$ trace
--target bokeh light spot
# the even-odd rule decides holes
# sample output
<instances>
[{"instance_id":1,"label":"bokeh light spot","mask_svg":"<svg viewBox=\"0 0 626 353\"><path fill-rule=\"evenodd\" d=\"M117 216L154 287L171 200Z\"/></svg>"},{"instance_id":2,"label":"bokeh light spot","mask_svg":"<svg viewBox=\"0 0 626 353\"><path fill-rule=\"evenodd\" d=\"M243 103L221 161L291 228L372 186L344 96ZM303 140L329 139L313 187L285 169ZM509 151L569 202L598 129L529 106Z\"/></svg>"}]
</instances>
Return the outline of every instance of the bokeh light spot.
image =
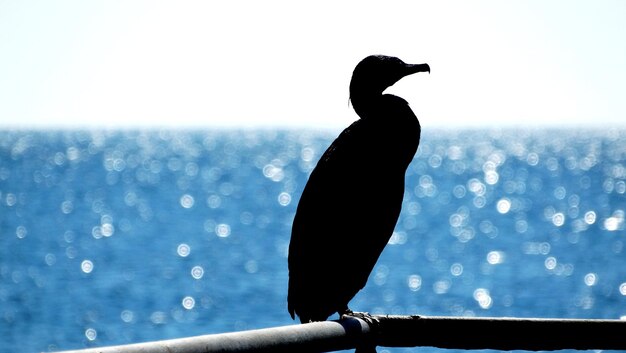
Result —
<instances>
[{"instance_id":1,"label":"bokeh light spot","mask_svg":"<svg viewBox=\"0 0 626 353\"><path fill-rule=\"evenodd\" d=\"M626 282L622 283L619 287L619 290L621 295L626 296Z\"/></svg>"},{"instance_id":2,"label":"bokeh light spot","mask_svg":"<svg viewBox=\"0 0 626 353\"><path fill-rule=\"evenodd\" d=\"M86 259L81 262L81 269L83 272L88 274L92 272L94 268L94 265L92 261Z\"/></svg>"},{"instance_id":3,"label":"bokeh light spot","mask_svg":"<svg viewBox=\"0 0 626 353\"><path fill-rule=\"evenodd\" d=\"M224 238L230 236L231 233L231 229L229 225L227 224L222 224L224 223L216 225L215 230L216 235L219 237Z\"/></svg>"},{"instance_id":4,"label":"bokeh light spot","mask_svg":"<svg viewBox=\"0 0 626 353\"><path fill-rule=\"evenodd\" d=\"M485 173L484 179L486 184L491 185L496 185L499 180L499 174L494 170L490 170L486 172Z\"/></svg>"},{"instance_id":5,"label":"bokeh light spot","mask_svg":"<svg viewBox=\"0 0 626 353\"><path fill-rule=\"evenodd\" d=\"M16 229L16 236L20 239L21 239L25 238L28 232L27 231L26 227L22 226L18 226Z\"/></svg>"},{"instance_id":6,"label":"bokeh light spot","mask_svg":"<svg viewBox=\"0 0 626 353\"><path fill-rule=\"evenodd\" d=\"M165 324L167 320L167 314L164 312L160 311L156 311L151 314L150 319L151 322L156 325Z\"/></svg>"},{"instance_id":7,"label":"bokeh light spot","mask_svg":"<svg viewBox=\"0 0 626 353\"><path fill-rule=\"evenodd\" d=\"M433 291L437 294L444 294L448 292L451 286L451 282L450 281L446 279L447 280L442 280L436 281L433 285Z\"/></svg>"},{"instance_id":8,"label":"bokeh light spot","mask_svg":"<svg viewBox=\"0 0 626 353\"><path fill-rule=\"evenodd\" d=\"M565 215L559 211L552 216L552 222L555 226L559 227L564 225L563 224L565 223Z\"/></svg>"},{"instance_id":9,"label":"bokeh light spot","mask_svg":"<svg viewBox=\"0 0 626 353\"><path fill-rule=\"evenodd\" d=\"M221 204L221 199L219 195L212 195L207 198L207 204L209 208L214 209L219 208Z\"/></svg>"},{"instance_id":10,"label":"bokeh light spot","mask_svg":"<svg viewBox=\"0 0 626 353\"><path fill-rule=\"evenodd\" d=\"M181 196L180 200L180 204L182 207L187 209L192 208L195 202L194 197L188 194L185 194Z\"/></svg>"},{"instance_id":11,"label":"bokeh light spot","mask_svg":"<svg viewBox=\"0 0 626 353\"><path fill-rule=\"evenodd\" d=\"M290 204L291 202L291 196L289 193L285 192L281 192L278 197L278 203L282 206L286 206Z\"/></svg>"},{"instance_id":12,"label":"bokeh light spot","mask_svg":"<svg viewBox=\"0 0 626 353\"><path fill-rule=\"evenodd\" d=\"M133 321L134 317L134 312L130 310L123 310L120 315L121 320L124 322L129 323Z\"/></svg>"},{"instance_id":13,"label":"bokeh light spot","mask_svg":"<svg viewBox=\"0 0 626 353\"><path fill-rule=\"evenodd\" d=\"M497 203L496 208L499 213L504 214L508 213L511 208L511 201L507 198L501 198Z\"/></svg>"},{"instance_id":14,"label":"bokeh light spot","mask_svg":"<svg viewBox=\"0 0 626 353\"><path fill-rule=\"evenodd\" d=\"M177 250L177 254L182 257L187 257L190 253L191 249L189 245L184 243L182 243L178 245Z\"/></svg>"},{"instance_id":15,"label":"bokeh light spot","mask_svg":"<svg viewBox=\"0 0 626 353\"><path fill-rule=\"evenodd\" d=\"M554 270L557 266L557 260L556 258L551 256L551 257L546 258L545 262L544 260L544 265L546 269L550 270Z\"/></svg>"},{"instance_id":16,"label":"bokeh light spot","mask_svg":"<svg viewBox=\"0 0 626 353\"><path fill-rule=\"evenodd\" d=\"M451 264L450 271L453 276L460 276L463 272L463 268L462 264L458 263Z\"/></svg>"},{"instance_id":17,"label":"bokeh light spot","mask_svg":"<svg viewBox=\"0 0 626 353\"><path fill-rule=\"evenodd\" d=\"M244 266L244 267L246 271L247 272L251 274L258 272L258 265L257 261L253 260L248 260Z\"/></svg>"},{"instance_id":18,"label":"bokeh light spot","mask_svg":"<svg viewBox=\"0 0 626 353\"><path fill-rule=\"evenodd\" d=\"M596 213L593 211L589 211L585 213L584 218L585 223L590 225L595 223L596 219Z\"/></svg>"},{"instance_id":19,"label":"bokeh light spot","mask_svg":"<svg viewBox=\"0 0 626 353\"><path fill-rule=\"evenodd\" d=\"M200 279L202 278L204 274L204 270L203 267L199 266L194 266L191 270L191 274L194 279Z\"/></svg>"},{"instance_id":20,"label":"bokeh light spot","mask_svg":"<svg viewBox=\"0 0 626 353\"><path fill-rule=\"evenodd\" d=\"M422 283L422 277L416 274L413 274L408 277L407 282L408 286L411 291L419 291L421 287Z\"/></svg>"},{"instance_id":21,"label":"bokeh light spot","mask_svg":"<svg viewBox=\"0 0 626 353\"><path fill-rule=\"evenodd\" d=\"M489 309L492 305L493 303L492 298L490 295L489 290L488 290L484 288L479 288L474 291L473 296L474 298L482 309Z\"/></svg>"},{"instance_id":22,"label":"bokeh light spot","mask_svg":"<svg viewBox=\"0 0 626 353\"><path fill-rule=\"evenodd\" d=\"M45 263L49 266L51 266L55 264L56 262L56 257L54 254L50 253L49 253L44 256Z\"/></svg>"},{"instance_id":23,"label":"bokeh light spot","mask_svg":"<svg viewBox=\"0 0 626 353\"><path fill-rule=\"evenodd\" d=\"M617 210L619 211L614 212L612 216L605 219L603 223L604 228L608 231L614 231L621 230L623 229L624 221L624 212L621 210Z\"/></svg>"},{"instance_id":24,"label":"bokeh light spot","mask_svg":"<svg viewBox=\"0 0 626 353\"><path fill-rule=\"evenodd\" d=\"M492 265L499 264L503 262L504 262L504 253L500 251L490 251L487 255L487 262Z\"/></svg>"},{"instance_id":25,"label":"bokeh light spot","mask_svg":"<svg viewBox=\"0 0 626 353\"><path fill-rule=\"evenodd\" d=\"M185 309L190 310L194 308L195 306L195 300L194 298L190 296L185 296L182 301L182 305Z\"/></svg>"},{"instance_id":26,"label":"bokeh light spot","mask_svg":"<svg viewBox=\"0 0 626 353\"><path fill-rule=\"evenodd\" d=\"M587 286L594 286L597 282L597 275L594 273L589 273L584 276L584 281Z\"/></svg>"},{"instance_id":27,"label":"bokeh light spot","mask_svg":"<svg viewBox=\"0 0 626 353\"><path fill-rule=\"evenodd\" d=\"M92 328L89 328L85 330L85 337L90 341L94 341L97 337L97 332L96 330Z\"/></svg>"}]
</instances>

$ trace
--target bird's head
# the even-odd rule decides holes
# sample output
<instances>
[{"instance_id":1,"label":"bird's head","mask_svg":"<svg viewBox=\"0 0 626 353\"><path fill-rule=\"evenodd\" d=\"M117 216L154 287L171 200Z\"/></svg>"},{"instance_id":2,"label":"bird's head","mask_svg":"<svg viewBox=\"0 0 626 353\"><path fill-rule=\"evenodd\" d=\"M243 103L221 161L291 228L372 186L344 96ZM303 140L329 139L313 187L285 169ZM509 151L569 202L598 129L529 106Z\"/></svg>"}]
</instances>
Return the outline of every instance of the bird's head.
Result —
<instances>
[{"instance_id":1,"label":"bird's head","mask_svg":"<svg viewBox=\"0 0 626 353\"><path fill-rule=\"evenodd\" d=\"M374 96L381 95L384 90L394 84L402 78L408 75L419 72L430 72L430 68L428 64L408 64L395 57L380 55L372 55L365 58L355 67L350 84L350 98L353 102L360 99L369 99Z\"/></svg>"}]
</instances>

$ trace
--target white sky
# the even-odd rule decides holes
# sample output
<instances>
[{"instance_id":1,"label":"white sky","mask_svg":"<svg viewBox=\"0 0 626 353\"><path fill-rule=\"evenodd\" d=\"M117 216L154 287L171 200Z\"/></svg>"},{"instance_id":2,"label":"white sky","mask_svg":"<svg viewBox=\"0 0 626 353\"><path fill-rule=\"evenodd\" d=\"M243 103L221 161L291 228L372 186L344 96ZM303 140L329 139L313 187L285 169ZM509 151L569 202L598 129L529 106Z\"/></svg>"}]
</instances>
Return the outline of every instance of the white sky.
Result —
<instances>
[{"instance_id":1,"label":"white sky","mask_svg":"<svg viewBox=\"0 0 626 353\"><path fill-rule=\"evenodd\" d=\"M146 126L185 127L280 127L343 128L357 118L348 102L348 84L355 64L369 54L391 54L411 63L429 62L433 73L406 77L389 90L409 101L424 127L580 125L626 127L626 0L579 1L573 0L486 1L275 1L41 0L0 0L0 128L25 127L123 127Z\"/></svg>"}]
</instances>

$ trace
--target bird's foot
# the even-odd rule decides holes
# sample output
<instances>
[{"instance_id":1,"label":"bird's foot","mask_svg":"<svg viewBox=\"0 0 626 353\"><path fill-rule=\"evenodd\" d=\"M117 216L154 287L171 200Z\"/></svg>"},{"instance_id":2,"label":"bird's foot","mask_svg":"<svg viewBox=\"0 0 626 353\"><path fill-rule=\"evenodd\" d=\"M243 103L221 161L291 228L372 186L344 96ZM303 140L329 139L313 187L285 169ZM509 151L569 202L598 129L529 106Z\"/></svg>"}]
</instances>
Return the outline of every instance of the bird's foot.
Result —
<instances>
[{"instance_id":1,"label":"bird's foot","mask_svg":"<svg viewBox=\"0 0 626 353\"><path fill-rule=\"evenodd\" d=\"M366 322L369 326L371 331L375 331L379 320L375 318L367 312L355 312L351 310L346 308L341 314L341 318L343 319L351 317L360 319ZM369 342L362 342L362 344L358 345L354 353L376 353L376 345Z\"/></svg>"},{"instance_id":2,"label":"bird's foot","mask_svg":"<svg viewBox=\"0 0 626 353\"><path fill-rule=\"evenodd\" d=\"M346 309L346 310L342 312L340 317L343 319L343 318L352 317L360 319L364 321L370 325L370 326L378 324L379 320L375 318L370 314L367 312L355 312L349 309Z\"/></svg>"}]
</instances>

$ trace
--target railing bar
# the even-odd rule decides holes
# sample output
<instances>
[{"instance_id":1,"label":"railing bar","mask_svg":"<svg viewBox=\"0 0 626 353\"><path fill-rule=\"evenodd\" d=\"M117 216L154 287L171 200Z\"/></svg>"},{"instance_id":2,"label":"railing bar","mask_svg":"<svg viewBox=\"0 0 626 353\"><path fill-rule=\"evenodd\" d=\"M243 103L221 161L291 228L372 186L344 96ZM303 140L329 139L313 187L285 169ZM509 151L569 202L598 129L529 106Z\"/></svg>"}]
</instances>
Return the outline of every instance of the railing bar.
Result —
<instances>
[{"instance_id":1,"label":"railing bar","mask_svg":"<svg viewBox=\"0 0 626 353\"><path fill-rule=\"evenodd\" d=\"M327 352L354 348L367 342L384 347L432 347L450 349L473 349L526 350L530 351L571 349L578 350L604 349L609 350L626 350L626 320L513 318L374 315L368 323L358 318L349 317L339 320L209 335L125 345L65 351L59 353L186 353L299 352Z\"/></svg>"},{"instance_id":2,"label":"railing bar","mask_svg":"<svg viewBox=\"0 0 626 353\"><path fill-rule=\"evenodd\" d=\"M376 343L381 346L394 347L406 347L429 346L441 348L470 349L525 350L530 351L572 349L580 350L599 349L626 349L626 321L622 320L565 319L511 318L439 317L395 316L375 316L378 322Z\"/></svg>"}]
</instances>

